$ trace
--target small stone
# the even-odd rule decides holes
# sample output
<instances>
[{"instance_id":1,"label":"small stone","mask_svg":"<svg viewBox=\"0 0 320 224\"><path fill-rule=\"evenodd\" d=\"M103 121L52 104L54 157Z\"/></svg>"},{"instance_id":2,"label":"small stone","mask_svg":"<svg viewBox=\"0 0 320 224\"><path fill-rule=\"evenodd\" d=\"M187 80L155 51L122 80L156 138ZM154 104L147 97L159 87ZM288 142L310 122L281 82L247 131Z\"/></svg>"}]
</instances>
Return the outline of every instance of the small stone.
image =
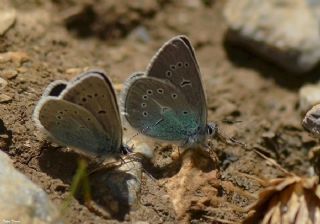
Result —
<instances>
[{"instance_id":1,"label":"small stone","mask_svg":"<svg viewBox=\"0 0 320 224\"><path fill-rule=\"evenodd\" d=\"M12 99L13 98L5 94L0 94L0 103L6 103L11 101Z\"/></svg>"},{"instance_id":2,"label":"small stone","mask_svg":"<svg viewBox=\"0 0 320 224\"><path fill-rule=\"evenodd\" d=\"M139 198L141 186L142 167L140 162L131 160L129 155L128 160L126 160L120 164L119 163L111 168L102 169L98 172L91 174L90 179L91 186L92 190L92 194L93 202L99 202L95 204L92 204L93 208L101 213L107 217L119 217L123 218L130 210L135 210L139 204ZM110 163L106 163L106 167ZM112 163L114 165L116 163Z\"/></svg>"},{"instance_id":3,"label":"small stone","mask_svg":"<svg viewBox=\"0 0 320 224\"><path fill-rule=\"evenodd\" d=\"M149 43L151 39L150 36L149 32L146 28L145 26L138 26L138 27L131 31L130 36L129 34L129 38L140 42L143 43Z\"/></svg>"},{"instance_id":4,"label":"small stone","mask_svg":"<svg viewBox=\"0 0 320 224\"><path fill-rule=\"evenodd\" d=\"M8 80L14 79L18 74L19 73L15 70L5 70L1 72L0 75L2 77Z\"/></svg>"},{"instance_id":5,"label":"small stone","mask_svg":"<svg viewBox=\"0 0 320 224\"><path fill-rule=\"evenodd\" d=\"M309 110L315 105L319 103L320 103L320 84L311 85L310 83L310 85L306 85L302 87L299 91L299 109L302 114L306 113Z\"/></svg>"},{"instance_id":6,"label":"small stone","mask_svg":"<svg viewBox=\"0 0 320 224\"><path fill-rule=\"evenodd\" d=\"M4 9L0 9L0 36L5 34L9 29L15 23L16 17L16 13L15 9L12 9L6 8Z\"/></svg>"},{"instance_id":7,"label":"small stone","mask_svg":"<svg viewBox=\"0 0 320 224\"><path fill-rule=\"evenodd\" d=\"M122 91L122 90L124 86L122 83L115 83L113 86L116 91L118 92Z\"/></svg>"},{"instance_id":8,"label":"small stone","mask_svg":"<svg viewBox=\"0 0 320 224\"><path fill-rule=\"evenodd\" d=\"M318 104L308 111L304 118L302 123L303 127L317 137L320 137L320 104Z\"/></svg>"},{"instance_id":9,"label":"small stone","mask_svg":"<svg viewBox=\"0 0 320 224\"><path fill-rule=\"evenodd\" d=\"M320 59L320 35L319 30L320 14L316 12L320 10L320 4L312 4L312 1L304 0L271 0L267 1L245 0L237 1L231 0L227 2L224 12L229 28L227 38L231 42L242 45L272 61L292 73L301 74L309 71L314 68Z\"/></svg>"},{"instance_id":10,"label":"small stone","mask_svg":"<svg viewBox=\"0 0 320 224\"><path fill-rule=\"evenodd\" d=\"M6 223L26 223L49 224L62 224L57 208L51 203L46 193L40 188L33 183L25 176L15 169L9 157L4 153L0 151L0 199L0 220L10 220Z\"/></svg>"},{"instance_id":11,"label":"small stone","mask_svg":"<svg viewBox=\"0 0 320 224\"><path fill-rule=\"evenodd\" d=\"M0 79L0 90L4 89L7 85L8 83L5 79L1 78Z\"/></svg>"},{"instance_id":12,"label":"small stone","mask_svg":"<svg viewBox=\"0 0 320 224\"><path fill-rule=\"evenodd\" d=\"M20 65L25 62L29 61L29 56L24 52L6 52L4 53L0 53L0 63L3 63L12 62L16 63Z\"/></svg>"}]
</instances>

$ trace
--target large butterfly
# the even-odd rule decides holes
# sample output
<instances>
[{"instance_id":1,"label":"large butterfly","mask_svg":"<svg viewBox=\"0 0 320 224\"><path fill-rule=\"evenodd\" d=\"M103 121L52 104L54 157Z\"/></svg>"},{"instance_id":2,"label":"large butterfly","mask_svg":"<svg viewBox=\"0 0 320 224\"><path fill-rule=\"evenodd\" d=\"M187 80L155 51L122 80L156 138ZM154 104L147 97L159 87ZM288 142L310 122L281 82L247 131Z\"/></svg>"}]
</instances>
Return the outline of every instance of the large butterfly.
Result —
<instances>
[{"instance_id":1,"label":"large butterfly","mask_svg":"<svg viewBox=\"0 0 320 224\"><path fill-rule=\"evenodd\" d=\"M131 126L143 134L157 139L182 143L183 146L190 147L200 144L204 144L208 135L214 134L216 130L216 125L207 125L207 104L198 64L196 60L194 51L189 40L184 36L176 36L164 44L158 51L153 58L145 73L142 72L133 74L126 82L126 87L122 95L122 108L124 116Z\"/></svg>"}]
</instances>

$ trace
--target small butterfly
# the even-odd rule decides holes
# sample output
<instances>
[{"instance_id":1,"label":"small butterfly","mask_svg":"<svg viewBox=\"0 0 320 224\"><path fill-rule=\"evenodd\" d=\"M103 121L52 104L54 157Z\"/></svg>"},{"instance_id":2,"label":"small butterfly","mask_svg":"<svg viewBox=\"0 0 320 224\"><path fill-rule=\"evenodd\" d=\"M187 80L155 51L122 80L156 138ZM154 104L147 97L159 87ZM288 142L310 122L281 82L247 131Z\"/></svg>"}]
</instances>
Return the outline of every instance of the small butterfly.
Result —
<instances>
[{"instance_id":1,"label":"small butterfly","mask_svg":"<svg viewBox=\"0 0 320 224\"><path fill-rule=\"evenodd\" d=\"M204 145L208 136L216 133L217 129L216 124L207 124L207 104L199 69L191 43L186 36L176 36L168 41L160 48L151 61L145 73L141 72L135 73L127 80L125 89L122 94L122 109L125 118L132 127L147 136L157 139L181 143L185 147L191 147L199 145Z\"/></svg>"},{"instance_id":2,"label":"small butterfly","mask_svg":"<svg viewBox=\"0 0 320 224\"><path fill-rule=\"evenodd\" d=\"M86 154L93 156L103 156L116 153L125 153L129 149L122 144L122 128L120 115L115 93L111 81L103 71L97 70L91 70L80 75L68 82L59 80L51 83L45 90L34 111L33 118L37 126L46 134L57 143L77 149Z\"/></svg>"}]
</instances>

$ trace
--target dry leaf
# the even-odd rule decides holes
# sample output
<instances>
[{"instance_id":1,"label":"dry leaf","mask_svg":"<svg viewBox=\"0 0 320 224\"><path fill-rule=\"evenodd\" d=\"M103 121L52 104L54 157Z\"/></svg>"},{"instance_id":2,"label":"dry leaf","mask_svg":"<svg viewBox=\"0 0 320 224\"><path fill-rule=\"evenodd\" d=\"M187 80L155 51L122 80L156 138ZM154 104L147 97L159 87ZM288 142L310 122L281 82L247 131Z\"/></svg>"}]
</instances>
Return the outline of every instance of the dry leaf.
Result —
<instances>
[{"instance_id":1,"label":"dry leaf","mask_svg":"<svg viewBox=\"0 0 320 224\"><path fill-rule=\"evenodd\" d=\"M304 178L296 176L287 176L289 177L273 179L269 182L266 188L259 195L259 200L251 207L248 218L242 223L247 224L258 224L256 223L265 224L315 224L320 223L320 196L319 192L320 190L318 183L318 177Z\"/></svg>"}]
</instances>

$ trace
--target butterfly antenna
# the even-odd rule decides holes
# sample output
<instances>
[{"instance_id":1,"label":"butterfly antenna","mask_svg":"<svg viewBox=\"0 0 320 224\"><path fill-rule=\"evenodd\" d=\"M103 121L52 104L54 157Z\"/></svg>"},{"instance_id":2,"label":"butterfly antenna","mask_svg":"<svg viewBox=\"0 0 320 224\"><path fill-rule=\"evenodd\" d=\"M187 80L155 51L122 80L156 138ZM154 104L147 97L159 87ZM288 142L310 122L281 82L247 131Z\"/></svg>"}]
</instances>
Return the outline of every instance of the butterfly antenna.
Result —
<instances>
[{"instance_id":1,"label":"butterfly antenna","mask_svg":"<svg viewBox=\"0 0 320 224\"><path fill-rule=\"evenodd\" d=\"M155 127L164 120L162 117L161 119L157 121L154 125L145 127L145 128L135 134L127 140L125 144L128 145L129 142L134 138L140 134L142 134L148 130Z\"/></svg>"},{"instance_id":2,"label":"butterfly antenna","mask_svg":"<svg viewBox=\"0 0 320 224\"><path fill-rule=\"evenodd\" d=\"M222 122L228 124L234 124L244 122L240 120L235 120L223 119Z\"/></svg>"},{"instance_id":3,"label":"butterfly antenna","mask_svg":"<svg viewBox=\"0 0 320 224\"><path fill-rule=\"evenodd\" d=\"M239 145L245 149L247 149L247 145L244 143L238 140L233 137L229 137L224 134L221 130L221 129L217 127L217 137L221 140L227 144L234 145Z\"/></svg>"}]
</instances>

